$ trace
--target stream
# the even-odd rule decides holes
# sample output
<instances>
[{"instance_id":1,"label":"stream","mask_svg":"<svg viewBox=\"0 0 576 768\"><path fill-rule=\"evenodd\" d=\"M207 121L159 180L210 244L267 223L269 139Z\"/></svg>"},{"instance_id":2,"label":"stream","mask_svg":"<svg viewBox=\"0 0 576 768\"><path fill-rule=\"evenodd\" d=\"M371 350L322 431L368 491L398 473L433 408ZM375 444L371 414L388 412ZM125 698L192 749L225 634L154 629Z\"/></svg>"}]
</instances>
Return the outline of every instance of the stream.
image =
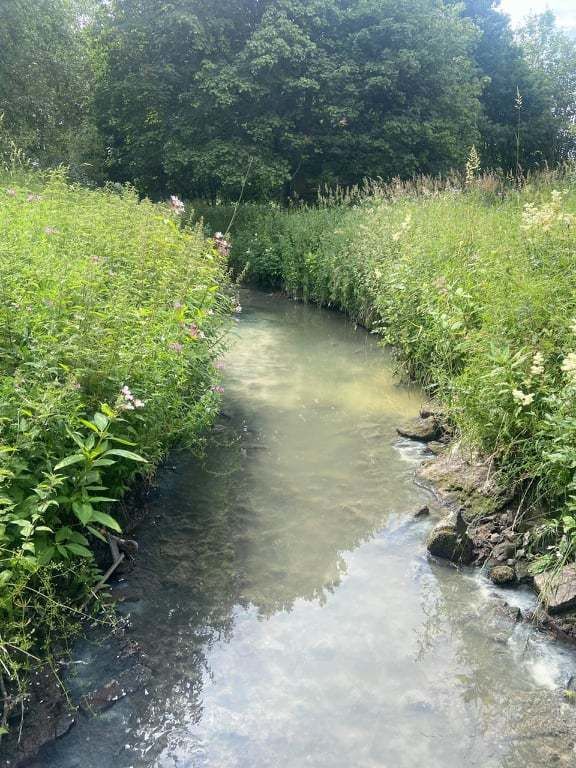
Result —
<instances>
[{"instance_id":1,"label":"stream","mask_svg":"<svg viewBox=\"0 0 576 768\"><path fill-rule=\"evenodd\" d=\"M35 768L463 768L538 768L576 765L576 711L561 694L576 667L576 653L512 618L503 600L525 609L535 604L531 592L496 590L481 573L431 561L424 540L437 515L417 520L413 513L433 498L413 482L424 449L396 438L395 426L419 412L421 392L398 384L392 360L372 336L339 315L274 296L244 291L243 307L225 363L223 415L210 437L204 459L177 453L160 472L149 515L136 533L141 548L135 568L114 591L123 597L120 607L152 673L145 685L96 717L82 716L68 734L44 749ZM109 680L124 662L115 658L115 640L88 639L77 646L68 682L74 694L90 691Z\"/></svg>"}]
</instances>

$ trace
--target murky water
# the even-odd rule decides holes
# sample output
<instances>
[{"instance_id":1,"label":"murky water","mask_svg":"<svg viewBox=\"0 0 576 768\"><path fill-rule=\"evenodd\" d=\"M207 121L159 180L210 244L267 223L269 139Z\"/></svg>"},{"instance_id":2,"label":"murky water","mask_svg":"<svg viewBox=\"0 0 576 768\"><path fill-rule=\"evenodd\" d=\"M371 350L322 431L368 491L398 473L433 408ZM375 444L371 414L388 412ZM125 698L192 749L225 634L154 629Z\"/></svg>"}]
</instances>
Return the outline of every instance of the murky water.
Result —
<instances>
[{"instance_id":1,"label":"murky water","mask_svg":"<svg viewBox=\"0 0 576 768\"><path fill-rule=\"evenodd\" d=\"M140 643L153 674L145 687L96 718L82 718L69 734L45 751L37 765L43 768L466 768L518 768L576 764L576 711L563 701L560 690L576 667L574 655L507 617L500 597L479 574L429 562L423 545L431 521L414 521L413 511L430 499L412 482L419 451L395 440L395 425L418 410L420 394L397 385L390 361L372 337L334 314L259 294L247 294L235 344L227 358L225 416L211 439L204 463L185 456L161 473L151 516L138 533L142 553L125 586L124 612L131 614L132 638ZM118 668L105 659L112 647L87 643L77 652L76 676L71 686L90 691ZM504 593L509 600L531 602L529 593Z\"/></svg>"}]
</instances>

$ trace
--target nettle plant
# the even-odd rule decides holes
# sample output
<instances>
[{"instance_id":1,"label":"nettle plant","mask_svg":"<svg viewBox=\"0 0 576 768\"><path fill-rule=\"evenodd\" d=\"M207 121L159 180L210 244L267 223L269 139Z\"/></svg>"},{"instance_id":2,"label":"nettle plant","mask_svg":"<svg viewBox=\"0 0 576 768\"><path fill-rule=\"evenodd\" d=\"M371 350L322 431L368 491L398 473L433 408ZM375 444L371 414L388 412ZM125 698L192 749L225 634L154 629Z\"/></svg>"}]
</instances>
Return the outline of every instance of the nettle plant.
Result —
<instances>
[{"instance_id":1,"label":"nettle plant","mask_svg":"<svg viewBox=\"0 0 576 768\"><path fill-rule=\"evenodd\" d=\"M105 531L121 532L118 522L103 509L115 501L123 490L113 470L118 463L127 462L143 465L147 461L131 449L135 444L117 434L125 423L120 410L104 404L92 419L79 418L78 423L83 429L66 427L66 434L74 448L70 453L52 467L43 470L39 475L20 457L15 449L7 446L0 448L0 544L5 551L21 552L31 561L44 566L52 561L67 560L75 556L89 559L93 557L89 544L89 535L105 541ZM0 583L9 579L5 570L0 577Z\"/></svg>"}]
</instances>

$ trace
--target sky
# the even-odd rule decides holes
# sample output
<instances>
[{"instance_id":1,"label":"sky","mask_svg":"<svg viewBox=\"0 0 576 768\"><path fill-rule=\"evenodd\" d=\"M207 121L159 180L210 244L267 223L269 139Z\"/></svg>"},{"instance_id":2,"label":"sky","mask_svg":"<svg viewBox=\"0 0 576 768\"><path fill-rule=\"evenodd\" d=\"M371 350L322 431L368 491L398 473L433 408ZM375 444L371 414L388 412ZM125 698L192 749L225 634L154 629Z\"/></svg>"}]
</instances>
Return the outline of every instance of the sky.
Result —
<instances>
[{"instance_id":1,"label":"sky","mask_svg":"<svg viewBox=\"0 0 576 768\"><path fill-rule=\"evenodd\" d=\"M550 9L555 12L559 24L565 27L570 27L576 30L576 0L502 0L502 9L506 11L512 18L515 23L521 21L523 17L532 12L540 12Z\"/></svg>"}]
</instances>

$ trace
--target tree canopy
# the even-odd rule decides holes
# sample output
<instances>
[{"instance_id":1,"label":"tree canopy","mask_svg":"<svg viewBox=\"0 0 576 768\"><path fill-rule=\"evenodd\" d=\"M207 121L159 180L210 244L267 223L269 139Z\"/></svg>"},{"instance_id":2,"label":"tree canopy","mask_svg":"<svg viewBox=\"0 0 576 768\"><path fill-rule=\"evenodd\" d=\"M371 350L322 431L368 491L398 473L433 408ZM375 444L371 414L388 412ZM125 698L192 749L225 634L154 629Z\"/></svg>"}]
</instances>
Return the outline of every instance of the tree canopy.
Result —
<instances>
[{"instance_id":1,"label":"tree canopy","mask_svg":"<svg viewBox=\"0 0 576 768\"><path fill-rule=\"evenodd\" d=\"M4 129L39 160L63 159L78 151L79 137L91 165L97 152L105 171L99 178L132 182L144 193L158 198L174 191L190 197L235 198L246 180L245 196L287 198L293 195L310 197L319 184L351 185L367 177L408 177L419 173L440 174L463 165L472 145L477 146L483 166L514 170L558 162L574 150L576 43L556 28L551 13L532 19L517 36L493 0L180 0L5 0L0 11L0 111L4 113Z\"/></svg>"}]
</instances>

